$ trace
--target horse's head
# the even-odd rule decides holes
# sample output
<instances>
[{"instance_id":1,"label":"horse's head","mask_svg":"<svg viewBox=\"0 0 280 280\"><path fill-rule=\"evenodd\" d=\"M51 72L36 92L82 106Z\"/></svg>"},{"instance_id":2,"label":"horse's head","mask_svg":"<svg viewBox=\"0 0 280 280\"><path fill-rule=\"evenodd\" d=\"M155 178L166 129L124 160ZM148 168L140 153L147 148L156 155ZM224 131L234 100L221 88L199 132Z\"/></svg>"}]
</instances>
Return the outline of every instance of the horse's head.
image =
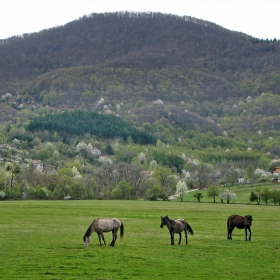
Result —
<instances>
[{"instance_id":1,"label":"horse's head","mask_svg":"<svg viewBox=\"0 0 280 280\"><path fill-rule=\"evenodd\" d=\"M160 227L163 228L165 224L166 226L167 224L167 222L168 216L162 217L161 215L161 222Z\"/></svg>"},{"instance_id":2,"label":"horse's head","mask_svg":"<svg viewBox=\"0 0 280 280\"><path fill-rule=\"evenodd\" d=\"M84 245L84 247L87 247L89 245L90 241L89 237L87 235L86 237L86 233L83 237Z\"/></svg>"},{"instance_id":3,"label":"horse's head","mask_svg":"<svg viewBox=\"0 0 280 280\"><path fill-rule=\"evenodd\" d=\"M245 216L247 220L248 220L250 225L251 225L253 220L252 215L247 215Z\"/></svg>"}]
</instances>

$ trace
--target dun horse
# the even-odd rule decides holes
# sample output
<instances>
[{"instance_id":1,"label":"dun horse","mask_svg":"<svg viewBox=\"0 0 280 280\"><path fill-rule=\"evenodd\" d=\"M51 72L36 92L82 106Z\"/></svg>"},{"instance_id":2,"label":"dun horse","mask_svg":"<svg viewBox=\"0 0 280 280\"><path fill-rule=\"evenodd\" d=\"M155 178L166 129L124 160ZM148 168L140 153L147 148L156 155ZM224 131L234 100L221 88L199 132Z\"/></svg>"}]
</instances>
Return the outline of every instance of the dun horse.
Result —
<instances>
[{"instance_id":1,"label":"dun horse","mask_svg":"<svg viewBox=\"0 0 280 280\"><path fill-rule=\"evenodd\" d=\"M245 229L245 241L249 240L250 242L251 238L251 230L252 220L253 220L251 215L242 216L236 215L232 215L228 218L227 223L228 239L232 239L232 231L233 231L235 227L239 229ZM247 237L247 230L248 230L250 234L248 240Z\"/></svg>"},{"instance_id":2,"label":"dun horse","mask_svg":"<svg viewBox=\"0 0 280 280\"><path fill-rule=\"evenodd\" d=\"M100 246L102 246L101 237L103 241L105 246L106 246L105 238L104 237L103 232L112 232L113 238L111 242L110 246L114 246L117 238L117 233L120 228L120 238L121 242L123 240L124 230L124 226L122 222L115 218L101 219L97 218L99 219L94 220L85 233L83 237L84 245L86 247L89 245L90 241L90 237L93 232L96 232L98 236L100 244Z\"/></svg>"},{"instance_id":3,"label":"dun horse","mask_svg":"<svg viewBox=\"0 0 280 280\"><path fill-rule=\"evenodd\" d=\"M188 244L187 232L188 232L192 235L193 235L193 231L191 227L185 220L180 218L181 219L174 220L170 218L167 216L163 217L161 217L161 223L160 227L163 228L165 224L167 226L170 233L171 243L171 245L174 245L174 233L178 233L179 235L179 240L178 244L181 244L181 232L183 231L185 232L186 244Z\"/></svg>"}]
</instances>

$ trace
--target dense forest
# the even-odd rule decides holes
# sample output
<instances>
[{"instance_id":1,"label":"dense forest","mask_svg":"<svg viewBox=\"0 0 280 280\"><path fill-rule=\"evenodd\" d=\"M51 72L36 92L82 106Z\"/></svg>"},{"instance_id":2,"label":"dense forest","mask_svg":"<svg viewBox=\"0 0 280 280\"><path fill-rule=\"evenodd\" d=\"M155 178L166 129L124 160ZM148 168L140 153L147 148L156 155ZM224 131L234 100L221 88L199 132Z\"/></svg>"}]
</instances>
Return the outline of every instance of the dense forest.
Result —
<instances>
[{"instance_id":1,"label":"dense forest","mask_svg":"<svg viewBox=\"0 0 280 280\"><path fill-rule=\"evenodd\" d=\"M88 133L91 135L95 135L99 138L111 139L120 137L127 141L128 137L131 137L134 142L140 144L155 144L155 138L147 133L139 131L134 127L115 116L99 114L95 112L90 112L77 111L73 112L63 112L59 114L48 114L44 116L34 118L27 127L27 130L33 131L42 130L42 131L46 130L52 132L59 131L61 136L81 135Z\"/></svg>"},{"instance_id":2,"label":"dense forest","mask_svg":"<svg viewBox=\"0 0 280 280\"><path fill-rule=\"evenodd\" d=\"M97 198L104 199L166 198L175 193L177 184L183 181L190 188L206 188L213 184L229 186L242 178L247 182L272 180L273 170L280 162L279 132L280 84L280 42L276 40L260 40L238 32L234 32L209 22L190 17L153 13L115 12L117 13L91 14L64 25L35 33L12 37L0 41L0 198L9 199L26 198L47 199L61 199L68 197L75 199ZM98 155L92 151L100 151Z\"/></svg>"}]
</instances>

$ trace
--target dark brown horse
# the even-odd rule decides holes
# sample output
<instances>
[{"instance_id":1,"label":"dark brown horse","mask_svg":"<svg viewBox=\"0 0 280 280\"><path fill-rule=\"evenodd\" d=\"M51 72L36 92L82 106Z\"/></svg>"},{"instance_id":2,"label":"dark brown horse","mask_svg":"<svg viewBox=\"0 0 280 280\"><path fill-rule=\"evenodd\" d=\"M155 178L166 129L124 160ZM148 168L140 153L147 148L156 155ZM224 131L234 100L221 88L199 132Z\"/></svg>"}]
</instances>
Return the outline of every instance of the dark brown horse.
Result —
<instances>
[{"instance_id":1,"label":"dark brown horse","mask_svg":"<svg viewBox=\"0 0 280 280\"><path fill-rule=\"evenodd\" d=\"M124 230L124 226L122 222L115 218L101 219L97 218L99 219L94 220L85 233L83 237L84 245L86 247L89 245L90 241L90 237L93 232L96 232L98 236L100 244L100 246L102 246L101 239L102 237L105 246L106 244L105 239L103 233L104 232L112 232L113 238L111 242L110 246L114 246L117 238L117 233L120 228L120 237L121 241L123 240Z\"/></svg>"},{"instance_id":2,"label":"dark brown horse","mask_svg":"<svg viewBox=\"0 0 280 280\"><path fill-rule=\"evenodd\" d=\"M228 239L232 239L232 231L233 231L235 227L239 229L245 229L245 241L250 241L251 239L251 227L253 219L252 220L252 215L241 216L237 215L232 215L228 218L227 223ZM248 230L250 234L248 240L247 237L247 230Z\"/></svg>"},{"instance_id":3,"label":"dark brown horse","mask_svg":"<svg viewBox=\"0 0 280 280\"><path fill-rule=\"evenodd\" d=\"M171 245L174 245L174 233L178 233L179 235L179 240L178 244L181 244L181 232L183 231L185 232L186 244L188 244L187 232L188 232L192 235L193 235L193 231L191 227L185 220L180 218L181 219L174 220L168 217L169 216L162 217L161 215L161 223L160 227L163 228L165 224L167 226L170 233L171 243Z\"/></svg>"}]
</instances>

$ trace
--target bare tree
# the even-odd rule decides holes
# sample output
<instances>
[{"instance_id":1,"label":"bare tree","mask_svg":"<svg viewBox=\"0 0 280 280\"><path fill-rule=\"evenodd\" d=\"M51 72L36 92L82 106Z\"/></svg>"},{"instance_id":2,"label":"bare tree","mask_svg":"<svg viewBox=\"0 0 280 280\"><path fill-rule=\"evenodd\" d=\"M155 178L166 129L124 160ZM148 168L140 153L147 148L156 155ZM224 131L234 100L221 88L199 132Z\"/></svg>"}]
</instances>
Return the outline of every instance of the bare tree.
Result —
<instances>
[{"instance_id":1,"label":"bare tree","mask_svg":"<svg viewBox=\"0 0 280 280\"><path fill-rule=\"evenodd\" d=\"M197 179L199 187L199 189L203 189L208 187L215 181L215 177L212 169L210 165L204 164L200 164L197 170Z\"/></svg>"},{"instance_id":2,"label":"bare tree","mask_svg":"<svg viewBox=\"0 0 280 280\"><path fill-rule=\"evenodd\" d=\"M141 191L142 183L145 179L145 177L141 175L140 170L137 166L126 164L128 163L119 163L119 164L108 166L105 168L100 170L96 175L96 180L98 185L105 187L111 192L113 189L119 182L124 181L128 182L132 187L133 189L133 193L137 196L139 195Z\"/></svg>"}]
</instances>

